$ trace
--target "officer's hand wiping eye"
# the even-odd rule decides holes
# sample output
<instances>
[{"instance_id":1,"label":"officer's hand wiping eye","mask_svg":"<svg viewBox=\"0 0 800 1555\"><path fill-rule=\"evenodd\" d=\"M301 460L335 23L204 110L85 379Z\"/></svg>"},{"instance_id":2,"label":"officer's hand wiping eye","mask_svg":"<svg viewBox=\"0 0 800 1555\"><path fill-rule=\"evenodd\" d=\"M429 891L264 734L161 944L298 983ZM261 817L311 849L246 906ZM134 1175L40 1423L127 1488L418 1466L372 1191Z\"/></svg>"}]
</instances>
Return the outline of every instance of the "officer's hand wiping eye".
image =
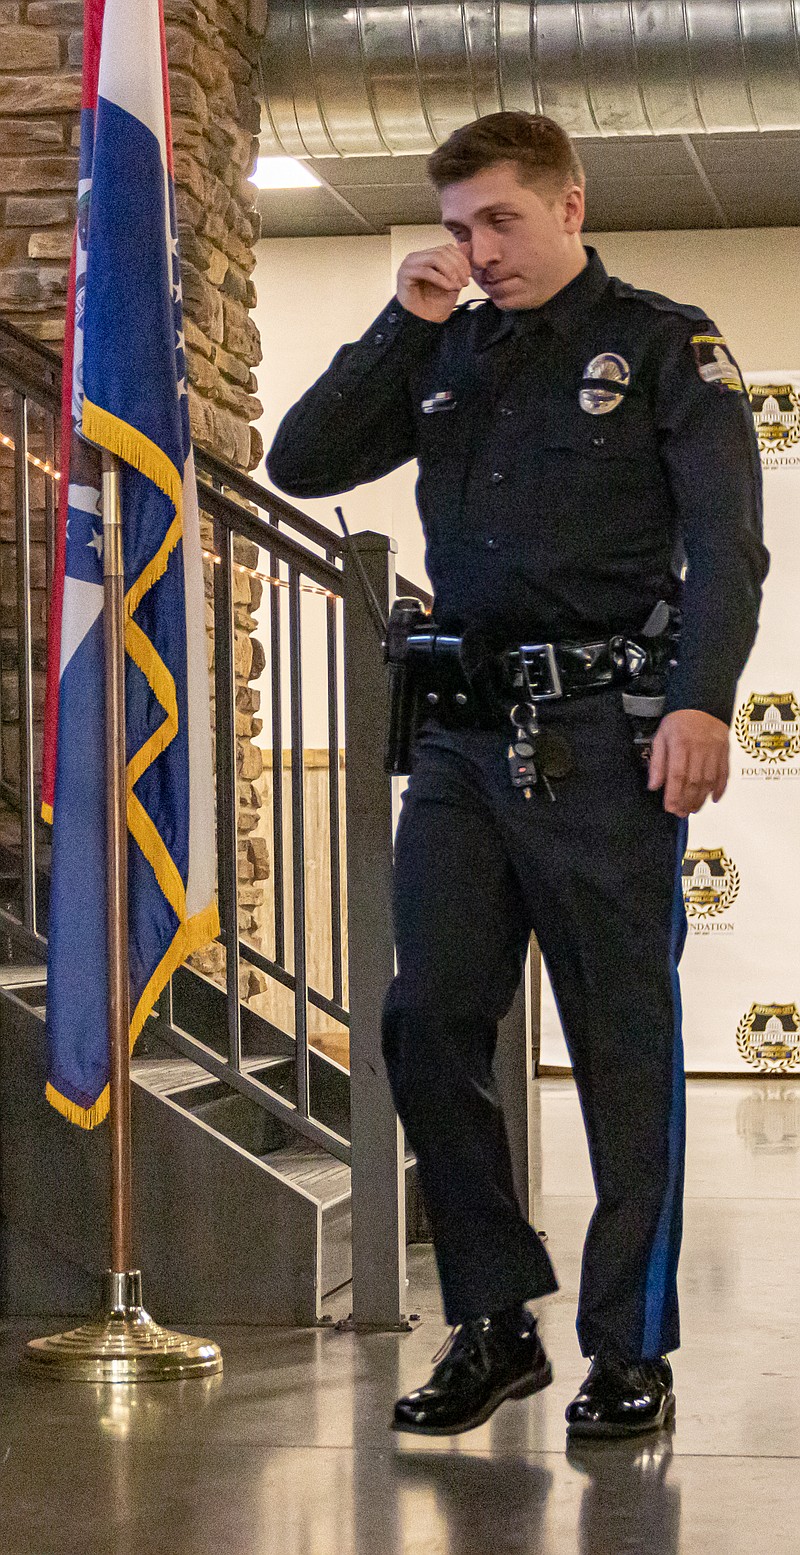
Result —
<instances>
[{"instance_id":1,"label":"officer's hand wiping eye","mask_svg":"<svg viewBox=\"0 0 800 1555\"><path fill-rule=\"evenodd\" d=\"M710 795L716 802L721 798L727 785L729 764L729 731L726 723L700 710L679 710L667 715L660 724L654 742L649 767L648 787L652 790L664 788L663 804L666 811L682 818L697 812Z\"/></svg>"},{"instance_id":2,"label":"officer's hand wiping eye","mask_svg":"<svg viewBox=\"0 0 800 1555\"><path fill-rule=\"evenodd\" d=\"M456 307L461 290L468 284L471 276L470 266L466 256L454 245L449 244L408 255L399 268L397 280L397 297L404 308L429 322L444 323Z\"/></svg>"}]
</instances>

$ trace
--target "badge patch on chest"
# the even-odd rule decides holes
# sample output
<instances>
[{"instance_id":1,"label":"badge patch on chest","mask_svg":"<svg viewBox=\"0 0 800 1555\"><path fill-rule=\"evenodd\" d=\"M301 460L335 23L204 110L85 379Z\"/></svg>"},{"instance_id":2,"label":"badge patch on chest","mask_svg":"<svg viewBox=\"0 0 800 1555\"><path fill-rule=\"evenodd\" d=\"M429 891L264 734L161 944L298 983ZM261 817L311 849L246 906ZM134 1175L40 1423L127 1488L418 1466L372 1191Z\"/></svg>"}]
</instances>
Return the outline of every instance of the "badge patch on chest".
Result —
<instances>
[{"instance_id":1,"label":"badge patch on chest","mask_svg":"<svg viewBox=\"0 0 800 1555\"><path fill-rule=\"evenodd\" d=\"M704 382L715 385L721 392L744 393L744 387L741 375L726 343L722 337L707 335L697 335L692 337L691 344L695 358L698 374Z\"/></svg>"},{"instance_id":2,"label":"badge patch on chest","mask_svg":"<svg viewBox=\"0 0 800 1555\"><path fill-rule=\"evenodd\" d=\"M611 412L621 404L630 383L631 374L629 363L620 355L608 352L595 356L585 367L579 397L580 408L590 415L602 415Z\"/></svg>"}]
</instances>

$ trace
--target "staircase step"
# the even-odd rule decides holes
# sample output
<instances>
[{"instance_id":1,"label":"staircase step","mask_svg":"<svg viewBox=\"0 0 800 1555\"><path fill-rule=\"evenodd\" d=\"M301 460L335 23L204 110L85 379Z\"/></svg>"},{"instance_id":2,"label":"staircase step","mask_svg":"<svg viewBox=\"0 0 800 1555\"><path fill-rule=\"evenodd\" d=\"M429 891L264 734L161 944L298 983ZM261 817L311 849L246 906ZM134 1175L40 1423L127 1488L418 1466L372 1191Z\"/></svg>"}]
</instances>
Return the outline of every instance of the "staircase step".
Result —
<instances>
[{"instance_id":1,"label":"staircase step","mask_svg":"<svg viewBox=\"0 0 800 1555\"><path fill-rule=\"evenodd\" d=\"M13 991L24 988L29 985L34 984L42 986L46 986L46 967L42 964L0 964L0 987Z\"/></svg>"},{"instance_id":2,"label":"staircase step","mask_svg":"<svg viewBox=\"0 0 800 1555\"><path fill-rule=\"evenodd\" d=\"M154 1094L161 1096L166 1096L215 1083L207 1070L192 1060L177 1056L173 1058L155 1060L147 1059L132 1061L131 1072L136 1081ZM288 1061L282 1057L262 1057L245 1058L240 1066L243 1074L264 1078L265 1083L271 1083L266 1072L271 1069L280 1070Z\"/></svg>"},{"instance_id":3,"label":"staircase step","mask_svg":"<svg viewBox=\"0 0 800 1555\"><path fill-rule=\"evenodd\" d=\"M352 1276L351 1221L351 1175L349 1167L313 1144L292 1142L259 1158L294 1189L312 1198L319 1207L320 1223L320 1288L325 1296L347 1284Z\"/></svg>"},{"instance_id":4,"label":"staircase step","mask_svg":"<svg viewBox=\"0 0 800 1555\"><path fill-rule=\"evenodd\" d=\"M324 1207L349 1198L351 1181L350 1167L320 1148L292 1143L258 1157L285 1178L311 1195Z\"/></svg>"},{"instance_id":5,"label":"staircase step","mask_svg":"<svg viewBox=\"0 0 800 1555\"><path fill-rule=\"evenodd\" d=\"M42 964L28 964L1 963L0 968L0 991L11 993L18 1000L30 1008L35 1015L44 1021L46 1010L46 967Z\"/></svg>"},{"instance_id":6,"label":"staircase step","mask_svg":"<svg viewBox=\"0 0 800 1555\"><path fill-rule=\"evenodd\" d=\"M351 1278L351 1169L323 1148L297 1138L288 1119L285 1123L189 1058L167 1051L163 1057L134 1056L131 1066L132 1081L157 1102L168 1100L266 1167L291 1191L305 1201L308 1213L318 1214L317 1250L321 1260L315 1277L320 1295L325 1297ZM348 1123L348 1075L312 1051L310 1057L318 1113L329 1114L332 1125L341 1127ZM20 964L0 964L0 994L7 992L39 1017L45 1015L46 967L20 956ZM291 1102L296 1098L295 1044L287 1041L289 1053L249 1053L241 1059L241 1073L258 1079ZM250 1040L268 1046L272 1032L255 1026Z\"/></svg>"}]
</instances>

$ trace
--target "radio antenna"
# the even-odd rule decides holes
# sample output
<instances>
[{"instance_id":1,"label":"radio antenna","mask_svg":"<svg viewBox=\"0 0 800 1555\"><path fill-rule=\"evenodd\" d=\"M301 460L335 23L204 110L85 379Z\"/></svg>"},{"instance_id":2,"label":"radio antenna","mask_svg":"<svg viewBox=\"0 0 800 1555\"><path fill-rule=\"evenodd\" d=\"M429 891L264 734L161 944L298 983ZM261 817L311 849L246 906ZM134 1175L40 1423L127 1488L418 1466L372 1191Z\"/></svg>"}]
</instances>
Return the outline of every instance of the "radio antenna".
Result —
<instances>
[{"instance_id":1,"label":"radio antenna","mask_svg":"<svg viewBox=\"0 0 800 1555\"><path fill-rule=\"evenodd\" d=\"M354 544L343 514L341 506L336 506L335 511L342 529L348 553L355 566L369 613L383 644L388 631L388 624L367 574L357 549Z\"/></svg>"}]
</instances>

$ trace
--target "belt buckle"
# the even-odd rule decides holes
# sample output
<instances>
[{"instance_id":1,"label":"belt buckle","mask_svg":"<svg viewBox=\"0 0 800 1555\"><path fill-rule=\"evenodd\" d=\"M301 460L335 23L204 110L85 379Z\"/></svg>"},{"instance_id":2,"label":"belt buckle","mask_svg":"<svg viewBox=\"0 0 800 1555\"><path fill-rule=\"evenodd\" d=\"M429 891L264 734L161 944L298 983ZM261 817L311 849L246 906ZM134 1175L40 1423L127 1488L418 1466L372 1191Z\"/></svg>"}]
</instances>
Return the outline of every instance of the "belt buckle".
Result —
<instances>
[{"instance_id":1,"label":"belt buckle","mask_svg":"<svg viewBox=\"0 0 800 1555\"><path fill-rule=\"evenodd\" d=\"M545 643L520 645L518 652L527 698L534 703L547 700L563 698L563 686L557 662L554 643ZM531 685L529 671L532 667L534 655L543 655L550 682L548 690L535 692Z\"/></svg>"}]
</instances>

